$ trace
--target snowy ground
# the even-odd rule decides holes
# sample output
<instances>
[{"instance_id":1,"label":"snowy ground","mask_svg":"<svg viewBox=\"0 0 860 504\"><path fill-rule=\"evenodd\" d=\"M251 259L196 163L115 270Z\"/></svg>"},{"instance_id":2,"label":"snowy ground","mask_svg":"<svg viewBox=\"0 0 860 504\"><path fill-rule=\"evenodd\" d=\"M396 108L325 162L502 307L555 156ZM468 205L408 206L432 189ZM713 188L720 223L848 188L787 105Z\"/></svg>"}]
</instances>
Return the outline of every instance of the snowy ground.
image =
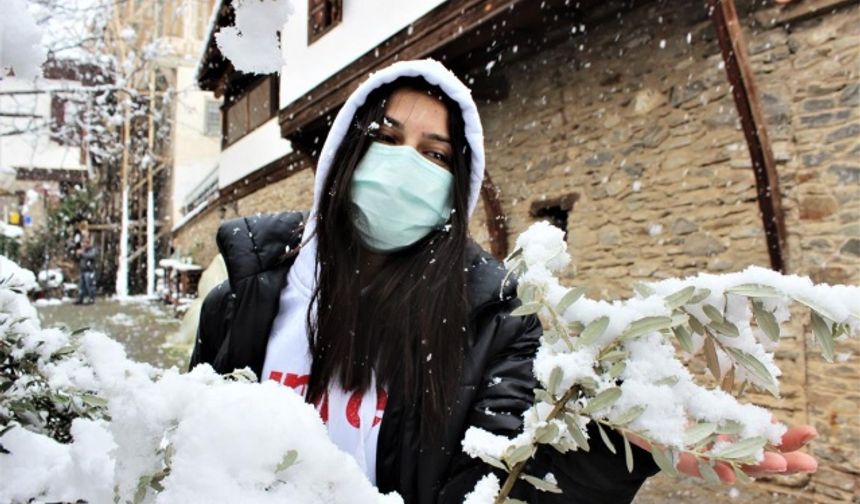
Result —
<instances>
[{"instance_id":1,"label":"snowy ground","mask_svg":"<svg viewBox=\"0 0 860 504\"><path fill-rule=\"evenodd\" d=\"M134 360L144 362L163 368L174 366L184 369L188 361L188 356L178 354L165 348L164 344L168 337L179 329L181 320L174 318L172 308L157 301L143 301L121 302L99 298L94 305L77 306L68 301L60 304L41 305L37 303L37 308L43 327L65 327L72 331L86 327L101 331L123 344L130 358Z\"/></svg>"}]
</instances>

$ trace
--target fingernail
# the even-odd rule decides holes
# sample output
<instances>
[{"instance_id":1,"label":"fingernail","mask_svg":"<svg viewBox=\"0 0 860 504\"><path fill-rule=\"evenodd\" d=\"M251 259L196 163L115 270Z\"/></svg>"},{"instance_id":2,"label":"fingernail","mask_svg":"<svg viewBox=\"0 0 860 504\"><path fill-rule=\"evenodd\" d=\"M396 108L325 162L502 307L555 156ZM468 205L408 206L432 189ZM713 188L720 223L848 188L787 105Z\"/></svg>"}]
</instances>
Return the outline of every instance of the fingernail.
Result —
<instances>
[{"instance_id":1,"label":"fingernail","mask_svg":"<svg viewBox=\"0 0 860 504\"><path fill-rule=\"evenodd\" d=\"M802 438L802 444L805 444L809 442L817 437L817 433L810 433Z\"/></svg>"}]
</instances>

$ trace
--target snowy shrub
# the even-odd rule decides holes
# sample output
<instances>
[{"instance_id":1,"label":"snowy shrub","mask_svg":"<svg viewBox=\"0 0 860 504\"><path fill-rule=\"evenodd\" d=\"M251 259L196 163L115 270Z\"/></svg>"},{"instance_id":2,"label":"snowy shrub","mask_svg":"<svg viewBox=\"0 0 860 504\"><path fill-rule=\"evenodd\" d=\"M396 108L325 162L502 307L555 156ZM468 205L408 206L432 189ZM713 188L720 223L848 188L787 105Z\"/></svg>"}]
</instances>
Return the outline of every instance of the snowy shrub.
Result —
<instances>
[{"instance_id":1,"label":"snowy shrub","mask_svg":"<svg viewBox=\"0 0 860 504\"><path fill-rule=\"evenodd\" d=\"M235 26L221 28L215 37L219 49L226 58L230 60L234 67L241 72L252 74L269 74L279 72L284 63L282 57L279 36L289 17L293 12L293 8L288 0L238 0L235 4Z\"/></svg>"},{"instance_id":2,"label":"snowy shrub","mask_svg":"<svg viewBox=\"0 0 860 504\"><path fill-rule=\"evenodd\" d=\"M32 275L0 256L0 457L0 502L47 501L105 503L121 502L316 503L376 502L394 504L403 501L396 495L383 496L371 485L352 457L333 446L316 411L290 389L272 382L258 383L250 371L221 377L206 365L184 375L175 369L163 370L129 360L120 344L99 333L84 330L73 334L40 327L35 311L23 293L33 281Z\"/></svg>"},{"instance_id":3,"label":"snowy shrub","mask_svg":"<svg viewBox=\"0 0 860 504\"><path fill-rule=\"evenodd\" d=\"M546 491L560 491L553 482L521 473L538 444L550 444L561 452L590 449L585 427L593 421L609 451L624 449L629 470L632 466L632 450L625 436L623 448L613 446L604 431L606 427L650 442L654 460L663 471L674 475L679 453L685 452L695 456L705 480L720 481L712 466L716 461L727 463L741 480L749 479L739 468L762 460L764 448L779 444L787 427L773 421L769 410L736 399L749 386L778 395L780 371L773 358L780 338L780 325L790 319L789 304L796 301L811 310L811 329L826 360L833 361L833 340L856 332L860 323L860 287L815 285L806 277L787 276L759 267L724 275L700 274L694 277L635 285L635 297L610 302L587 299L584 287L566 288L554 277L570 263L562 231L541 221L519 236L515 250L505 262L509 272L519 277L517 294L522 303L512 315L539 314L545 329L533 369L541 385L534 406L524 414L524 433L511 440L473 427L467 432L462 444L466 452L510 473L500 491L498 481L484 480L474 492L475 502L502 502L518 477ZM696 382L687 366L691 358L702 353L716 385L713 389ZM732 440L715 442L720 435L729 435Z\"/></svg>"}]
</instances>

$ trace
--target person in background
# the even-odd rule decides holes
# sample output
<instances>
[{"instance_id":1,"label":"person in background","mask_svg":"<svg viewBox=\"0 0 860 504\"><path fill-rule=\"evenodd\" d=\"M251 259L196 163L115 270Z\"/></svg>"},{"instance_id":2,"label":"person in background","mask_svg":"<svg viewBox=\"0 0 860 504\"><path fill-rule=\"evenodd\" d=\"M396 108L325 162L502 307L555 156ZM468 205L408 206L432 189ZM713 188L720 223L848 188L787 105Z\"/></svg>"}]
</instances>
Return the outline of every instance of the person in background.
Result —
<instances>
[{"instance_id":1,"label":"person in background","mask_svg":"<svg viewBox=\"0 0 860 504\"><path fill-rule=\"evenodd\" d=\"M89 237L85 237L82 242L81 247L76 251L79 258L80 278L78 299L74 304L93 304L95 295L96 262L98 254L97 250L93 247Z\"/></svg>"}]
</instances>

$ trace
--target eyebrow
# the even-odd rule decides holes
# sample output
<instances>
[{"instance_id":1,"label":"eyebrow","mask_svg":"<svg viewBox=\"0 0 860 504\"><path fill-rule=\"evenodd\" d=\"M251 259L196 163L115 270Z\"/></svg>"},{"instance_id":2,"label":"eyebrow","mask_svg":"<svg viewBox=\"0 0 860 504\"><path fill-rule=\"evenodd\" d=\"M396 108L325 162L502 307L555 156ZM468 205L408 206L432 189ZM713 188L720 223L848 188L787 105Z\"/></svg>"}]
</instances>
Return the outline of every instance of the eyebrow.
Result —
<instances>
[{"instance_id":1,"label":"eyebrow","mask_svg":"<svg viewBox=\"0 0 860 504\"><path fill-rule=\"evenodd\" d=\"M443 135L436 133L424 133L423 136L430 139L450 144L451 140ZM399 121L387 115L386 114L383 118L384 123L390 123L394 127L399 129L403 129L403 124Z\"/></svg>"}]
</instances>

